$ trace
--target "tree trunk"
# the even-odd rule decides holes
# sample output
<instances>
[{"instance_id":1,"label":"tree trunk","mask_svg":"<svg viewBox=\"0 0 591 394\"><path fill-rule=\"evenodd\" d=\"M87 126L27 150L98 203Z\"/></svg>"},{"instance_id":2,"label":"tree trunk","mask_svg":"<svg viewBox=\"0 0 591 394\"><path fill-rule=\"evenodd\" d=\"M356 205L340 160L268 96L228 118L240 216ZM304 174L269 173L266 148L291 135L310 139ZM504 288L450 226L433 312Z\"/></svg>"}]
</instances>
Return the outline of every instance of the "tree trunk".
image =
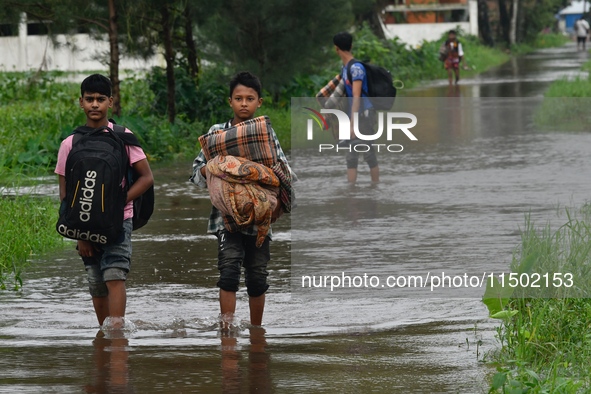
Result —
<instances>
[{"instance_id":1,"label":"tree trunk","mask_svg":"<svg viewBox=\"0 0 591 394\"><path fill-rule=\"evenodd\" d=\"M162 32L164 48L164 55L166 63L167 91L167 105L168 119L170 123L174 123L176 114L175 101L175 87L174 64L174 56L175 58L172 39L172 24L170 12L168 7L165 3L161 9Z\"/></svg>"},{"instance_id":2,"label":"tree trunk","mask_svg":"<svg viewBox=\"0 0 591 394\"><path fill-rule=\"evenodd\" d=\"M516 43L517 29L518 4L518 0L512 0L512 11L510 28L509 37L509 43L510 45L514 45Z\"/></svg>"},{"instance_id":3,"label":"tree trunk","mask_svg":"<svg viewBox=\"0 0 591 394\"><path fill-rule=\"evenodd\" d=\"M500 28L499 34L503 40L506 44L510 44L509 35L510 25L510 21L505 2L505 0L498 0L499 16L499 30Z\"/></svg>"},{"instance_id":4,"label":"tree trunk","mask_svg":"<svg viewBox=\"0 0 591 394\"><path fill-rule=\"evenodd\" d=\"M119 65L120 57L118 44L117 13L115 5L115 0L108 0L109 18L109 26L108 33L110 48L110 62L109 66L110 72L110 77L113 89L112 93L113 97L113 104L112 113L120 117L121 113L120 86L119 73Z\"/></svg>"},{"instance_id":5,"label":"tree trunk","mask_svg":"<svg viewBox=\"0 0 591 394\"><path fill-rule=\"evenodd\" d=\"M488 5L486 0L478 0L478 24L480 32L481 37L486 46L493 47L494 45L494 41L492 35L488 10Z\"/></svg>"},{"instance_id":6,"label":"tree trunk","mask_svg":"<svg viewBox=\"0 0 591 394\"><path fill-rule=\"evenodd\" d=\"M199 72L199 62L196 47L195 41L193 35L193 25L192 12L190 2L187 3L185 10L185 24L184 28L185 32L185 41L187 48L187 57L189 69L190 74L195 81L197 81Z\"/></svg>"}]
</instances>

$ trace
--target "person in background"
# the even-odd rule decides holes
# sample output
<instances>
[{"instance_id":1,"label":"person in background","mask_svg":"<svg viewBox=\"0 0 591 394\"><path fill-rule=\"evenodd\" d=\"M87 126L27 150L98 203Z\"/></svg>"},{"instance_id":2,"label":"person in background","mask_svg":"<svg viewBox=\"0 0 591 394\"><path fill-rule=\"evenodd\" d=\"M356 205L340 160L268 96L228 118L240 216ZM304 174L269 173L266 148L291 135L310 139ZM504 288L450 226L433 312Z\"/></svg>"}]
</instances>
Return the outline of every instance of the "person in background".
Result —
<instances>
[{"instance_id":1,"label":"person in background","mask_svg":"<svg viewBox=\"0 0 591 394\"><path fill-rule=\"evenodd\" d=\"M585 51L586 49L586 42L588 37L590 26L588 22L581 17L574 23L574 28L577 38L577 50L580 51L580 50Z\"/></svg>"},{"instance_id":2,"label":"person in background","mask_svg":"<svg viewBox=\"0 0 591 394\"><path fill-rule=\"evenodd\" d=\"M448 79L450 86L452 83L452 74L455 74L455 83L458 84L460 77L460 64L462 64L464 69L467 68L463 60L464 56L462 45L458 40L455 30L450 30L448 34L448 39L444 42L445 52L446 56L444 62L444 66L447 71L448 75Z\"/></svg>"}]
</instances>

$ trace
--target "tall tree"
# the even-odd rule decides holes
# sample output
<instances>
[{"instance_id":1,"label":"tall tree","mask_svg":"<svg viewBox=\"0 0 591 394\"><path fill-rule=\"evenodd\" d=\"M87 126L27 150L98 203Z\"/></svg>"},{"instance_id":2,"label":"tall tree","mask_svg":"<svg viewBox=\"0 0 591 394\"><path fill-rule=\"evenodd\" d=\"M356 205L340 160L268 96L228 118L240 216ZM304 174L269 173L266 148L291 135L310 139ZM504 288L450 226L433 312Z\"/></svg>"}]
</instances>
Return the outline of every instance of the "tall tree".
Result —
<instances>
[{"instance_id":1,"label":"tall tree","mask_svg":"<svg viewBox=\"0 0 591 394\"><path fill-rule=\"evenodd\" d=\"M120 99L119 60L120 56L118 48L118 29L117 12L115 0L89 0L85 2L80 2L76 0L2 0L4 7L14 12L25 12L29 18L45 25L51 38L55 39L56 34L74 31L83 25L91 33L95 33L99 39L105 34L109 36L110 52L108 60L110 74L113 84L114 107L113 112L117 115L121 114ZM88 28L91 25L94 29Z\"/></svg>"},{"instance_id":2,"label":"tall tree","mask_svg":"<svg viewBox=\"0 0 591 394\"><path fill-rule=\"evenodd\" d=\"M478 20L479 32L482 39L485 44L491 47L494 46L494 42L490 25L489 13L488 12L488 4L486 0L478 0Z\"/></svg>"},{"instance_id":3,"label":"tall tree","mask_svg":"<svg viewBox=\"0 0 591 394\"><path fill-rule=\"evenodd\" d=\"M190 74L194 80L197 80L200 68L199 64L199 60L195 41L193 28L195 19L191 2L187 1L183 15L184 19L184 35L186 47L187 57L187 61Z\"/></svg>"},{"instance_id":4,"label":"tall tree","mask_svg":"<svg viewBox=\"0 0 591 394\"><path fill-rule=\"evenodd\" d=\"M510 16L507 10L506 4L506 0L498 0L499 18L499 31L498 33L504 43L509 44L510 42L509 32L510 30Z\"/></svg>"},{"instance_id":5,"label":"tall tree","mask_svg":"<svg viewBox=\"0 0 591 394\"><path fill-rule=\"evenodd\" d=\"M512 0L512 4L511 17L509 33L509 45L515 45L517 41L517 25L519 6L519 0Z\"/></svg>"},{"instance_id":6,"label":"tall tree","mask_svg":"<svg viewBox=\"0 0 591 394\"><path fill-rule=\"evenodd\" d=\"M117 11L115 5L115 0L108 0L109 20L108 33L110 48L110 63L109 61L110 78L113 85L113 108L112 110L114 114L120 116L121 114L120 86L119 73L119 63L120 59L118 38Z\"/></svg>"},{"instance_id":7,"label":"tall tree","mask_svg":"<svg viewBox=\"0 0 591 394\"><path fill-rule=\"evenodd\" d=\"M168 119L170 123L174 123L176 114L175 103L175 77L174 72L175 52L172 39L173 29L173 11L167 2L163 2L159 8L161 20L161 28L160 32L164 48L164 56L166 63L167 91L167 109Z\"/></svg>"},{"instance_id":8,"label":"tall tree","mask_svg":"<svg viewBox=\"0 0 591 394\"><path fill-rule=\"evenodd\" d=\"M280 1L258 0L220 0L218 10L201 29L203 36L208 38L215 46L215 52L219 53L218 63L228 65L231 72L243 69L251 70L261 78L266 89L276 93L296 74L309 72L320 64L324 64L328 57L334 58L334 53L325 50L330 47L332 36L338 31L347 29L351 24L351 8L349 2L340 0L284 0Z\"/></svg>"},{"instance_id":9,"label":"tall tree","mask_svg":"<svg viewBox=\"0 0 591 394\"><path fill-rule=\"evenodd\" d=\"M366 21L375 35L380 38L384 39L385 35L380 18L382 10L393 1L390 0L352 0L351 3L352 7L352 11L354 15L356 24L361 25Z\"/></svg>"}]
</instances>

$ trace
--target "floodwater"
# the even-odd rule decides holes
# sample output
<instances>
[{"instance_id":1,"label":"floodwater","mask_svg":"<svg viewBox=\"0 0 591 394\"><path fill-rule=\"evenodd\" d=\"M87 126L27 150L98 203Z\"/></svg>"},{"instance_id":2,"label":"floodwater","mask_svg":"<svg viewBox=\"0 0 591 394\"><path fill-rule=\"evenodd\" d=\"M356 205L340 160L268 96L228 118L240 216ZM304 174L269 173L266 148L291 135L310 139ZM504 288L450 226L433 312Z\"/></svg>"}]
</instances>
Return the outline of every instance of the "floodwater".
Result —
<instances>
[{"instance_id":1,"label":"floodwater","mask_svg":"<svg viewBox=\"0 0 591 394\"><path fill-rule=\"evenodd\" d=\"M136 328L133 332L94 339L98 329L86 289L82 264L71 246L55 254L37 257L25 274L23 291L0 293L0 393L272 393L368 393L372 392L457 393L487 393L487 378L495 369L486 364L487 353L496 347L495 326L480 299L482 293L397 293L393 290L301 288L299 275L371 274L382 275L458 269L477 273L506 271L519 240L519 227L528 211L537 220L553 220L557 205L581 205L591 193L590 168L591 134L537 131L531 119L546 85L559 77L575 75L586 58L572 46L538 52L504 65L473 80L463 80L458 89L437 83L404 94L415 97L441 97L432 102L425 99L424 109L447 108L438 115L446 123L437 134L417 131L418 142L404 142L404 153L380 156L382 183L372 187L365 164L360 164L359 183L352 188L345 183L343 158L293 151L292 163L299 176L298 193L300 212L274 226L270 283L263 328L248 327L247 297L244 290L239 291L237 325L229 336L218 332L216 238L204 234L210 205L207 194L188 184L190 162L156 170L157 209L149 225L134 234L133 270L128 281L128 318ZM531 99L501 99L497 97L527 97ZM43 190L55 193L55 186Z\"/></svg>"}]
</instances>

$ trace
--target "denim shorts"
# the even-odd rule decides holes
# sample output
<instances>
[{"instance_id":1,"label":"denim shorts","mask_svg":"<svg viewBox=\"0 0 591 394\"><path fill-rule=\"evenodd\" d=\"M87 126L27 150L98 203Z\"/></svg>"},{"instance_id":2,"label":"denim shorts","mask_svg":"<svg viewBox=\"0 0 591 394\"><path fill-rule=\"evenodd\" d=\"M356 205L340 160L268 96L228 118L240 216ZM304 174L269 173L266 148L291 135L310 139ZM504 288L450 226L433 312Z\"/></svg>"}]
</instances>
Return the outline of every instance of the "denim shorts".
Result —
<instances>
[{"instance_id":1,"label":"denim shorts","mask_svg":"<svg viewBox=\"0 0 591 394\"><path fill-rule=\"evenodd\" d=\"M237 232L232 233L225 230L217 232L218 244L218 268L220 272L220 276L217 286L223 290L235 292L238 291L242 266L244 266L245 272L245 281L248 295L252 297L257 297L265 293L269 287L267 283L268 272L267 271L267 265L270 260L269 237L266 238L263 244L260 248L256 248L256 236L252 236Z\"/></svg>"},{"instance_id":2,"label":"denim shorts","mask_svg":"<svg viewBox=\"0 0 591 394\"><path fill-rule=\"evenodd\" d=\"M125 281L130 270L132 249L131 239L132 225L132 219L128 219L123 222L123 230L119 239L113 243L100 246L100 251L91 257L82 257L86 270L90 294L94 297L106 297L108 293L105 282L117 280L121 280Z\"/></svg>"}]
</instances>

